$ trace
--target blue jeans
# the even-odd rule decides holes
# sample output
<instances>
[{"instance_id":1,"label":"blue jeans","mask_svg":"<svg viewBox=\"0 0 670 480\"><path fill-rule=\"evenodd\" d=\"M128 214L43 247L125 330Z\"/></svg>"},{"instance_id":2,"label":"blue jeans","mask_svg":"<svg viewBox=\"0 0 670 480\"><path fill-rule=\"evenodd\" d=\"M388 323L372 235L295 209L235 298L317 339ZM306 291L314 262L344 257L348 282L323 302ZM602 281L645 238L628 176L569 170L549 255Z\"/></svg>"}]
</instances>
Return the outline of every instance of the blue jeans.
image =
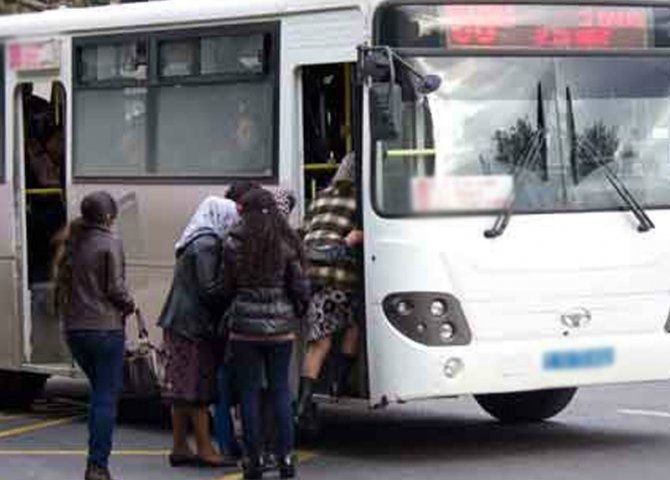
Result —
<instances>
[{"instance_id":1,"label":"blue jeans","mask_svg":"<svg viewBox=\"0 0 670 480\"><path fill-rule=\"evenodd\" d=\"M87 376L91 386L91 392L88 422L89 436L89 461L101 467L107 467L109 458L112 448L112 441L113 431L116 419L117 401L123 385L123 361L125 345L125 336L123 331L69 331L67 335L67 342L75 360Z\"/></svg>"},{"instance_id":2,"label":"blue jeans","mask_svg":"<svg viewBox=\"0 0 670 480\"><path fill-rule=\"evenodd\" d=\"M232 340L233 363L241 394L242 419L246 454L251 457L259 456L263 448L262 421L260 406L260 394L263 387L263 373L266 372L269 395L274 409L277 431L276 454L281 457L291 454L294 443L294 431L291 404L292 400L289 385L289 370L293 345L293 341L273 342Z\"/></svg>"},{"instance_id":3,"label":"blue jeans","mask_svg":"<svg viewBox=\"0 0 670 480\"><path fill-rule=\"evenodd\" d=\"M215 426L215 436L221 452L233 456L239 456L241 450L234 436L234 428L230 410L234 403L233 394L233 382L231 373L232 365L225 364L219 367L217 374L218 390L218 400L215 406L215 414L214 418Z\"/></svg>"}]
</instances>

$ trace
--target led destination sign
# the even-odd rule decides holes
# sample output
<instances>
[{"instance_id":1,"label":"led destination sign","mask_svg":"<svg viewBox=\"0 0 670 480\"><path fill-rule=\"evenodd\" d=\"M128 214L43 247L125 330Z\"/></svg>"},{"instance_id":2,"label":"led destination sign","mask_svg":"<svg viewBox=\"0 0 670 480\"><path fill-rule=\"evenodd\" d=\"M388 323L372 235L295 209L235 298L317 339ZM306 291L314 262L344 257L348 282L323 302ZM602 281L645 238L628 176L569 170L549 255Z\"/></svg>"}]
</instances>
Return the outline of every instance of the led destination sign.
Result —
<instances>
[{"instance_id":1,"label":"led destination sign","mask_svg":"<svg viewBox=\"0 0 670 480\"><path fill-rule=\"evenodd\" d=\"M521 47L544 48L646 48L648 44L648 11L643 8L599 7L560 7L501 5L449 5L444 7L440 23L444 25L447 46L452 48L467 47L501 47L510 48Z\"/></svg>"},{"instance_id":2,"label":"led destination sign","mask_svg":"<svg viewBox=\"0 0 670 480\"><path fill-rule=\"evenodd\" d=\"M549 5L505 4L449 4L439 6L431 5L391 6L382 11L379 24L381 43L401 47L438 47L450 49L503 49L632 50L663 47L670 47L670 8L629 6Z\"/></svg>"}]
</instances>

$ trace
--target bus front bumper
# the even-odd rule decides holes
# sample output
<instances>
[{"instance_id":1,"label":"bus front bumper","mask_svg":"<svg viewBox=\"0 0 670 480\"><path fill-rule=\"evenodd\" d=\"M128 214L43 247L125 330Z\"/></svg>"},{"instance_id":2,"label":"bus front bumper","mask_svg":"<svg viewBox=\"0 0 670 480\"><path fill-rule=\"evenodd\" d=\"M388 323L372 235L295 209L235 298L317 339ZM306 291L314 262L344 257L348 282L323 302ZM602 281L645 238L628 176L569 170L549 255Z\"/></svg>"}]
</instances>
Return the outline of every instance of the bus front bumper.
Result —
<instances>
[{"instance_id":1,"label":"bus front bumper","mask_svg":"<svg viewBox=\"0 0 670 480\"><path fill-rule=\"evenodd\" d=\"M475 338L470 345L454 347L427 347L411 341L399 335L391 329L380 328L369 338L371 402L402 401L470 394L497 393L567 387L670 379L670 335L662 331L652 334L620 335L592 337L494 341L478 342Z\"/></svg>"}]
</instances>

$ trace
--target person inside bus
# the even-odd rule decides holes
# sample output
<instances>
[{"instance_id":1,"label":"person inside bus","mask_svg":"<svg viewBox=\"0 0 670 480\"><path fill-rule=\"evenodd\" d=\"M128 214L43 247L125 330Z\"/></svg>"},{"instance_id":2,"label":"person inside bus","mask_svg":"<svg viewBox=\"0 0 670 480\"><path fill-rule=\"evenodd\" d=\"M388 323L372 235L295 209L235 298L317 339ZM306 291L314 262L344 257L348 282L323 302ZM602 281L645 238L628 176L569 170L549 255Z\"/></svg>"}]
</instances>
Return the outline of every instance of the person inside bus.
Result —
<instances>
[{"instance_id":1,"label":"person inside bus","mask_svg":"<svg viewBox=\"0 0 670 480\"><path fill-rule=\"evenodd\" d=\"M121 240L113 233L112 228L118 212L117 204L110 194L101 191L86 195L81 204L81 217L72 222L63 236L55 257L55 308L64 325L66 341L74 359L86 375L91 386L90 405L88 421L89 438L88 445L88 458L85 480L111 480L107 462L111 452L117 400L122 388L123 378L123 360L125 348L125 318L135 310L135 304L127 288L125 278L124 253Z\"/></svg>"},{"instance_id":2,"label":"person inside bus","mask_svg":"<svg viewBox=\"0 0 670 480\"><path fill-rule=\"evenodd\" d=\"M304 426L312 425L314 412L312 399L314 386L319 377L321 369L332 347L333 335L342 332L343 337L333 388L335 396L346 394L347 383L358 353L359 337L359 328L355 320L358 283L358 271L354 253L363 241L362 231L357 228L357 205L355 187L355 157L351 152L342 161L329 187L319 193L311 205L306 218L304 243L310 262L309 276L314 287L307 315L307 339L308 345L303 364L298 403L298 418Z\"/></svg>"},{"instance_id":3,"label":"person inside bus","mask_svg":"<svg viewBox=\"0 0 670 480\"><path fill-rule=\"evenodd\" d=\"M305 313L309 297L309 283L304 271L304 256L301 242L279 211L272 193L262 189L252 189L241 200L241 223L232 231L224 248L224 270L227 311L225 316L230 329L230 343L237 384L240 390L245 457L243 463L244 479L260 479L264 468L261 459L263 425L260 407L260 394L265 379L274 407L277 435L275 450L281 478L293 478L295 474L295 461L292 455L294 439L289 373L293 347L300 320Z\"/></svg>"},{"instance_id":4,"label":"person inside bus","mask_svg":"<svg viewBox=\"0 0 670 480\"><path fill-rule=\"evenodd\" d=\"M172 466L196 465L217 467L236 464L236 459L218 454L213 447L210 436L208 406L216 402L217 394L217 370L221 361L221 343L219 335L226 335L218 326L223 310L223 278L220 269L223 242L230 228L238 222L238 214L235 202L210 195L201 203L175 246L176 262L171 289L157 324L164 330L164 343L166 351L166 366L163 396L172 406L173 448L168 460ZM189 419L193 426L196 441L197 455L192 454L187 441L187 426Z\"/></svg>"}]
</instances>

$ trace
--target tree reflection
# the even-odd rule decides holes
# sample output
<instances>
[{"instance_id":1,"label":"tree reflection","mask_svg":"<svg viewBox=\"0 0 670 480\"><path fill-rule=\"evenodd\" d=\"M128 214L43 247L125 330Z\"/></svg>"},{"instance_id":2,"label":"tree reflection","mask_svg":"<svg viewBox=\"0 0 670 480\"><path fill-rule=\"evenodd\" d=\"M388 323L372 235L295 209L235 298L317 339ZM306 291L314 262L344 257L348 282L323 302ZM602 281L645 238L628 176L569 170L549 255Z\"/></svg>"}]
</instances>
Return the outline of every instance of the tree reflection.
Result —
<instances>
[{"instance_id":1,"label":"tree reflection","mask_svg":"<svg viewBox=\"0 0 670 480\"><path fill-rule=\"evenodd\" d=\"M500 163L515 166L523 162L533 141L534 136L539 132L539 128L534 127L528 117L518 118L515 124L506 129L499 129L494 133L493 140L495 144L495 153L494 160ZM527 169L541 173L544 177L546 170L546 166L542 162L534 161L526 166Z\"/></svg>"},{"instance_id":2,"label":"tree reflection","mask_svg":"<svg viewBox=\"0 0 670 480\"><path fill-rule=\"evenodd\" d=\"M620 141L616 127L608 127L601 119L582 131L584 132L577 134L577 158L576 173L579 181L601 167L602 163L609 163L613 162L615 158L615 154L619 147Z\"/></svg>"}]
</instances>

